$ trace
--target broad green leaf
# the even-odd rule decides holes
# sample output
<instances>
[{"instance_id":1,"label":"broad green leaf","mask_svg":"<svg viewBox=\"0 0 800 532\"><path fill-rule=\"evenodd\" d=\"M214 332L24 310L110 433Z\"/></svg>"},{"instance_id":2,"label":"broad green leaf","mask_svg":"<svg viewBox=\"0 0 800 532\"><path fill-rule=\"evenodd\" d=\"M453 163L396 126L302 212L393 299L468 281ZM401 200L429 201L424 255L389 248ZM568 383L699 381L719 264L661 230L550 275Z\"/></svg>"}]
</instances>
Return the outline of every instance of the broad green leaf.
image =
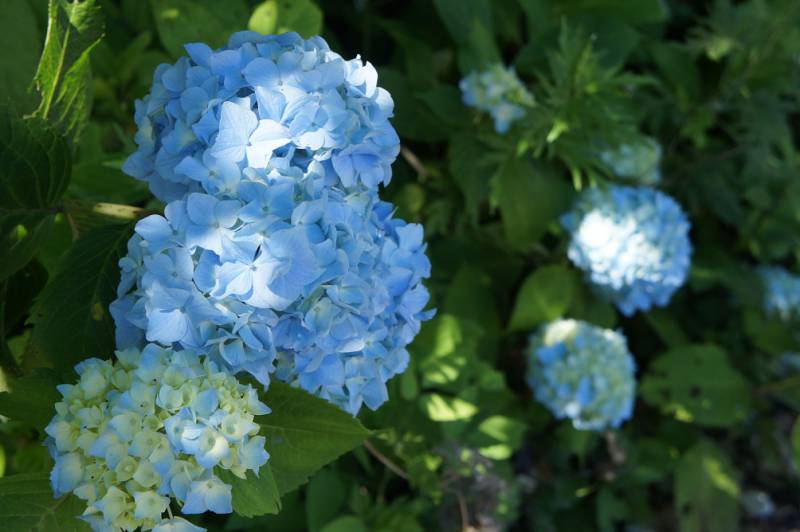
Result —
<instances>
[{"instance_id":1,"label":"broad green leaf","mask_svg":"<svg viewBox=\"0 0 800 532\"><path fill-rule=\"evenodd\" d=\"M478 411L478 407L472 403L456 397L445 397L439 394L425 394L419 398L421 408L431 420L438 422L460 421L472 418Z\"/></svg>"},{"instance_id":2,"label":"broad green leaf","mask_svg":"<svg viewBox=\"0 0 800 532\"><path fill-rule=\"evenodd\" d=\"M105 226L85 232L61 260L57 272L42 292L37 302L35 312L34 343L58 369L67 369L86 357L93 356L104 358L112 354L114 347L114 324L107 307L115 297L119 276L118 262L125 253L127 242L131 235L133 223Z\"/></svg>"},{"instance_id":3,"label":"broad green leaf","mask_svg":"<svg viewBox=\"0 0 800 532\"><path fill-rule=\"evenodd\" d=\"M184 44L202 42L214 48L220 47L226 43L231 34L246 29L249 12L246 2L242 0L227 0L223 2L216 0L151 0L153 12L160 40L166 49L175 57L185 55Z\"/></svg>"},{"instance_id":4,"label":"broad green leaf","mask_svg":"<svg viewBox=\"0 0 800 532\"><path fill-rule=\"evenodd\" d=\"M347 500L348 486L330 467L319 472L309 483L306 489L306 505L307 527L310 532L317 532L334 519L341 514L341 508Z\"/></svg>"},{"instance_id":5,"label":"broad green leaf","mask_svg":"<svg viewBox=\"0 0 800 532\"><path fill-rule=\"evenodd\" d=\"M477 343L480 336L480 328L472 321L458 318L448 314L441 314L423 325L422 329L411 348L415 362L418 366L422 379L422 387L432 386L443 387L450 385L457 386L458 382L468 365L476 361Z\"/></svg>"},{"instance_id":6,"label":"broad green leaf","mask_svg":"<svg viewBox=\"0 0 800 532\"><path fill-rule=\"evenodd\" d=\"M345 515L347 516L342 516L329 523L324 527L322 528L320 532L366 532L369 530L360 518L352 515Z\"/></svg>"},{"instance_id":7,"label":"broad green leaf","mask_svg":"<svg viewBox=\"0 0 800 532\"><path fill-rule=\"evenodd\" d=\"M563 0L552 4L556 7L557 12L569 15L582 14L594 14L608 16L632 24L645 24L663 22L668 18L669 14L667 3L662 0L637 0L633 3L629 0Z\"/></svg>"},{"instance_id":8,"label":"broad green leaf","mask_svg":"<svg viewBox=\"0 0 800 532\"><path fill-rule=\"evenodd\" d=\"M260 468L258 477L251 471L246 472L247 479L241 479L229 471L220 469L217 474L222 481L232 486L232 504L234 512L244 517L254 517L269 514L278 514L281 509L281 498L269 462Z\"/></svg>"},{"instance_id":9,"label":"broad green leaf","mask_svg":"<svg viewBox=\"0 0 800 532\"><path fill-rule=\"evenodd\" d=\"M275 34L293 31L306 38L321 34L324 14L312 0L267 0L258 5L254 10L249 20L248 26L250 30L265 34Z\"/></svg>"},{"instance_id":10,"label":"broad green leaf","mask_svg":"<svg viewBox=\"0 0 800 532\"><path fill-rule=\"evenodd\" d=\"M9 418L34 427L41 430L48 424L55 414L54 404L62 397L55 388L64 381L56 372L45 368L40 368L25 376L8 380L8 390L0 394L0 414Z\"/></svg>"},{"instance_id":11,"label":"broad green leaf","mask_svg":"<svg viewBox=\"0 0 800 532\"><path fill-rule=\"evenodd\" d=\"M465 208L472 222L477 223L481 207L489 198L490 188L490 178L492 171L492 165L486 158L486 148L478 142L472 134L465 133L454 135L450 140L447 153L448 161L448 170L451 176L461 190L464 197Z\"/></svg>"},{"instance_id":12,"label":"broad green leaf","mask_svg":"<svg viewBox=\"0 0 800 532\"><path fill-rule=\"evenodd\" d=\"M726 352L713 344L684 346L673 349L652 361L640 385L640 392L646 402L681 421L712 427L727 427L742 421L748 413L750 402L750 391L746 379L730 365Z\"/></svg>"},{"instance_id":13,"label":"broad green leaf","mask_svg":"<svg viewBox=\"0 0 800 532\"><path fill-rule=\"evenodd\" d=\"M31 81L36 69L42 46L42 35L36 20L35 11L30 0L13 0L3 4L3 16L0 20L0 50L3 50L3 55L0 59L0 99L8 98L23 113L33 110L37 102L36 96L29 91ZM9 101L0 101L0 104L7 104Z\"/></svg>"},{"instance_id":14,"label":"broad green leaf","mask_svg":"<svg viewBox=\"0 0 800 532\"><path fill-rule=\"evenodd\" d=\"M738 520L739 510L738 499L740 490L736 472L727 456L715 445L707 440L703 440L687 451L681 459L675 473L675 509L681 532L732 532L738 530Z\"/></svg>"},{"instance_id":15,"label":"broad green leaf","mask_svg":"<svg viewBox=\"0 0 800 532\"><path fill-rule=\"evenodd\" d=\"M500 210L506 237L510 245L519 250L525 250L542 237L550 224L569 206L569 188L565 181L542 164L535 165L525 159L515 157L508 160L492 179L492 195Z\"/></svg>"},{"instance_id":16,"label":"broad green leaf","mask_svg":"<svg viewBox=\"0 0 800 532\"><path fill-rule=\"evenodd\" d=\"M379 72L379 84L391 94L394 101L394 110L395 114L392 123L402 138L427 142L435 142L445 140L449 137L450 131L445 123L429 112L426 105L414 95L413 90L406 76L399 71L389 68L381 68Z\"/></svg>"},{"instance_id":17,"label":"broad green leaf","mask_svg":"<svg viewBox=\"0 0 800 532\"><path fill-rule=\"evenodd\" d=\"M628 506L625 500L617 496L609 486L604 486L600 491L596 499L596 513L598 525L601 532L613 532L618 529L618 525L628 517Z\"/></svg>"},{"instance_id":18,"label":"broad green leaf","mask_svg":"<svg viewBox=\"0 0 800 532\"><path fill-rule=\"evenodd\" d=\"M95 0L72 1L68 0L50 0L48 6L48 29L43 51L34 79L42 100L35 114L53 123L69 140L76 141L90 114L92 99L92 85L90 63L90 53L104 35L104 19L99 3Z\"/></svg>"},{"instance_id":19,"label":"broad green leaf","mask_svg":"<svg viewBox=\"0 0 800 532\"><path fill-rule=\"evenodd\" d=\"M566 267L558 265L551 265L539 268L526 278L518 293L516 302L510 320L509 329L513 331L530 331L542 323L563 317L573 301L573 297L579 282L577 274L572 270Z\"/></svg>"},{"instance_id":20,"label":"broad green leaf","mask_svg":"<svg viewBox=\"0 0 800 532\"><path fill-rule=\"evenodd\" d=\"M357 419L335 406L304 391L274 380L262 400L272 409L271 413L256 420L262 427L261 434L267 438L266 448L270 455L269 463L281 496L303 484L320 468L361 444L371 434Z\"/></svg>"},{"instance_id":21,"label":"broad green leaf","mask_svg":"<svg viewBox=\"0 0 800 532\"><path fill-rule=\"evenodd\" d=\"M508 459L521 444L526 428L525 423L506 416L496 415L483 420L477 427L470 440L473 445L477 446L480 453L489 458L497 460Z\"/></svg>"},{"instance_id":22,"label":"broad green leaf","mask_svg":"<svg viewBox=\"0 0 800 532\"><path fill-rule=\"evenodd\" d=\"M0 479L0 520L3 530L10 532L87 532L91 529L88 524L78 519L86 507L85 502L72 495L54 499L48 473L34 473L32 474L17 474Z\"/></svg>"},{"instance_id":23,"label":"broad green leaf","mask_svg":"<svg viewBox=\"0 0 800 532\"><path fill-rule=\"evenodd\" d=\"M69 183L70 171L70 153L65 141L42 120L37 118L23 119L16 117L7 107L0 107L0 281L26 265L48 235L57 210L56 206Z\"/></svg>"},{"instance_id":24,"label":"broad green leaf","mask_svg":"<svg viewBox=\"0 0 800 532\"><path fill-rule=\"evenodd\" d=\"M491 32L492 22L490 0L434 0L434 5L446 28L455 42L461 44L467 44L476 22L480 24Z\"/></svg>"}]
</instances>

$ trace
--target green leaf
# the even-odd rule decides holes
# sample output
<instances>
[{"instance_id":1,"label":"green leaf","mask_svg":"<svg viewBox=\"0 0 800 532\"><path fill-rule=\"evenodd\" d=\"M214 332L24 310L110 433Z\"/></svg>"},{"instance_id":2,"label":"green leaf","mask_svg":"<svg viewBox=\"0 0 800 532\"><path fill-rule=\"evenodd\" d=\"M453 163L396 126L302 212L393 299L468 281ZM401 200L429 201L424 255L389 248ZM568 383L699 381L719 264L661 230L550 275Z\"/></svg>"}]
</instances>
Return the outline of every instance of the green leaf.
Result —
<instances>
[{"instance_id":1,"label":"green leaf","mask_svg":"<svg viewBox=\"0 0 800 532\"><path fill-rule=\"evenodd\" d=\"M572 270L566 267L558 265L551 265L539 268L526 278L518 293L516 302L510 320L509 329L513 331L529 331L542 323L563 317L573 301L573 297L579 282L577 274Z\"/></svg>"},{"instance_id":2,"label":"green leaf","mask_svg":"<svg viewBox=\"0 0 800 532\"><path fill-rule=\"evenodd\" d=\"M185 56L184 43L202 42L214 48L222 47L232 34L246 28L249 11L245 0L227 0L223 2L216 0L151 0L154 17L161 42L173 57Z\"/></svg>"},{"instance_id":3,"label":"green leaf","mask_svg":"<svg viewBox=\"0 0 800 532\"><path fill-rule=\"evenodd\" d=\"M347 516L342 516L327 524L320 532L367 532L368 529L362 520L358 517L351 515L345 515Z\"/></svg>"},{"instance_id":4,"label":"green leaf","mask_svg":"<svg viewBox=\"0 0 800 532\"><path fill-rule=\"evenodd\" d=\"M481 207L489 197L490 189L490 181L488 177L492 172L490 162L486 160L485 147L476 140L474 135L467 133L453 135L450 140L447 153L448 161L448 171L461 190L465 200L464 205L469 216L473 223L477 223Z\"/></svg>"},{"instance_id":5,"label":"green leaf","mask_svg":"<svg viewBox=\"0 0 800 532\"><path fill-rule=\"evenodd\" d=\"M257 420L262 428L261 434L267 438L267 449L270 454L269 462L276 484L281 495L293 490L308 481L309 477L322 467L361 444L371 433L354 417L326 401L301 390L274 380L262 400L272 409L271 413Z\"/></svg>"},{"instance_id":6,"label":"green leaf","mask_svg":"<svg viewBox=\"0 0 800 532\"><path fill-rule=\"evenodd\" d=\"M55 414L54 405L61 397L55 387L64 381L55 371L43 368L35 369L31 374L19 378L9 379L7 391L0 393L0 414L9 418L34 427L41 430L48 424Z\"/></svg>"},{"instance_id":7,"label":"green leaf","mask_svg":"<svg viewBox=\"0 0 800 532\"><path fill-rule=\"evenodd\" d=\"M70 153L64 139L39 118L22 119L17 117L7 107L0 107L0 280L6 278L24 266L31 259L48 235L56 212L55 205L59 201L69 182L70 174Z\"/></svg>"},{"instance_id":8,"label":"green leaf","mask_svg":"<svg viewBox=\"0 0 800 532\"><path fill-rule=\"evenodd\" d=\"M727 427L742 421L748 412L750 404L750 391L746 379L730 365L725 352L714 344L677 347L656 358L650 365L641 383L640 392L646 402L681 421L712 427Z\"/></svg>"},{"instance_id":9,"label":"green leaf","mask_svg":"<svg viewBox=\"0 0 800 532\"><path fill-rule=\"evenodd\" d=\"M119 275L118 262L126 252L126 244L132 233L133 223L104 226L84 233L62 259L56 274L41 293L35 309L34 343L58 369L70 368L79 361L90 356L109 357L114 349L114 323L108 311L109 303L115 298Z\"/></svg>"},{"instance_id":10,"label":"green leaf","mask_svg":"<svg viewBox=\"0 0 800 532\"><path fill-rule=\"evenodd\" d=\"M247 471L247 478L243 479L226 470L218 470L217 474L222 481L232 486L232 504L234 512L241 516L250 518L267 514L278 514L281 509L281 498L269 462L259 469L258 477L251 471Z\"/></svg>"},{"instance_id":11,"label":"green leaf","mask_svg":"<svg viewBox=\"0 0 800 532\"><path fill-rule=\"evenodd\" d=\"M334 519L341 514L341 509L347 499L348 487L342 479L330 467L319 472L309 483L306 489L306 505L307 527L310 532L317 532Z\"/></svg>"},{"instance_id":12,"label":"green leaf","mask_svg":"<svg viewBox=\"0 0 800 532\"><path fill-rule=\"evenodd\" d=\"M48 473L34 473L32 474L19 474L0 478L0 520L5 531L12 532L26 532L30 531L47 532L82 532L91 530L89 525L77 518L85 511L86 503L71 494L60 498L54 498Z\"/></svg>"},{"instance_id":13,"label":"green leaf","mask_svg":"<svg viewBox=\"0 0 800 532\"><path fill-rule=\"evenodd\" d=\"M104 18L99 5L95 0L72 1L66 0L50 0L48 7L48 29L43 51L34 80L42 100L35 114L53 123L70 140L76 141L90 114L92 99L92 86L90 64L90 53L104 35Z\"/></svg>"},{"instance_id":14,"label":"green leaf","mask_svg":"<svg viewBox=\"0 0 800 532\"><path fill-rule=\"evenodd\" d=\"M265 34L275 34L293 31L306 38L318 35L322 32L323 13L312 0L267 0L256 7L249 20L248 26L250 30Z\"/></svg>"},{"instance_id":15,"label":"green leaf","mask_svg":"<svg viewBox=\"0 0 800 532\"><path fill-rule=\"evenodd\" d=\"M516 249L525 250L542 237L550 224L569 206L569 186L554 173L542 164L535 165L525 159L515 157L508 160L500 169L492 180L493 196L499 207L507 240Z\"/></svg>"},{"instance_id":16,"label":"green leaf","mask_svg":"<svg viewBox=\"0 0 800 532\"><path fill-rule=\"evenodd\" d=\"M793 460L796 468L800 470L800 417L798 417L794 424L791 435L791 439L793 454Z\"/></svg>"},{"instance_id":17,"label":"green leaf","mask_svg":"<svg viewBox=\"0 0 800 532\"><path fill-rule=\"evenodd\" d=\"M507 460L521 444L523 436L527 427L525 423L506 416L496 415L483 420L472 434L471 443L477 446L480 453L489 458L497 460Z\"/></svg>"},{"instance_id":18,"label":"green leaf","mask_svg":"<svg viewBox=\"0 0 800 532\"><path fill-rule=\"evenodd\" d=\"M467 44L476 22L491 31L492 25L492 14L489 0L434 0L435 7L446 28L455 42L461 44Z\"/></svg>"},{"instance_id":19,"label":"green leaf","mask_svg":"<svg viewBox=\"0 0 800 532\"><path fill-rule=\"evenodd\" d=\"M740 490L737 479L737 473L724 453L710 441L703 440L685 453L678 464L675 475L675 508L681 532L730 532L738 530L738 520L739 512L738 499Z\"/></svg>"},{"instance_id":20,"label":"green leaf","mask_svg":"<svg viewBox=\"0 0 800 532\"><path fill-rule=\"evenodd\" d=\"M446 397L439 394L425 394L419 398L420 405L423 410L431 420L438 422L460 421L472 418L478 411L478 407L472 403L456 397Z\"/></svg>"},{"instance_id":21,"label":"green leaf","mask_svg":"<svg viewBox=\"0 0 800 532\"><path fill-rule=\"evenodd\" d=\"M0 20L0 50L3 50L3 55L0 59L0 94L9 99L23 113L33 110L37 102L36 96L29 91L30 82L35 72L41 51L42 36L37 23L35 11L30 0L15 0L3 4L3 16ZM9 102L0 102L4 104Z\"/></svg>"}]
</instances>

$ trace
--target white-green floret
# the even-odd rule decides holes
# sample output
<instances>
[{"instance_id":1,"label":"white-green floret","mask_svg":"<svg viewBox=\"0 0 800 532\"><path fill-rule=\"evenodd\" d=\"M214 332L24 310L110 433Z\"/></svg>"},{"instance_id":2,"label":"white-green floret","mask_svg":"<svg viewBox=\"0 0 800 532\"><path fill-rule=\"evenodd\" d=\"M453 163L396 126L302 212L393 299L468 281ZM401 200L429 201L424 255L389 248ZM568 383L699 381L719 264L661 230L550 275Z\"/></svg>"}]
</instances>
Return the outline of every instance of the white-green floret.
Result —
<instances>
[{"instance_id":1,"label":"white-green floret","mask_svg":"<svg viewBox=\"0 0 800 532\"><path fill-rule=\"evenodd\" d=\"M187 351L174 351L150 344L141 351L134 349L117 352L116 362L90 358L77 365L78 383L58 386L63 399L55 405L57 414L46 428L48 446L56 463L50 475L56 497L71 492L88 504L82 517L95 531L134 530L188 531L203 530L184 520L167 515L171 499L175 499L184 514L232 512L231 487L215 474L224 469L243 479L248 469L256 474L269 457L255 417L269 412L252 387L243 384L205 358Z\"/></svg>"}]
</instances>

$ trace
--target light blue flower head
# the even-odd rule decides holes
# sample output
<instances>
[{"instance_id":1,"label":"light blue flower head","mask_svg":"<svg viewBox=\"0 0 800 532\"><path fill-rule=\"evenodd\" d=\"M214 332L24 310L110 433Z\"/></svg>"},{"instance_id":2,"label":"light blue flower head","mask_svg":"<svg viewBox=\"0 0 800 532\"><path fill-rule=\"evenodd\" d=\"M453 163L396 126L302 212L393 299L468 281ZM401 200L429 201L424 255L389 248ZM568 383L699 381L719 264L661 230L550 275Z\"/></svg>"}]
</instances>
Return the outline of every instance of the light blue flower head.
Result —
<instances>
[{"instance_id":1,"label":"light blue flower head","mask_svg":"<svg viewBox=\"0 0 800 532\"><path fill-rule=\"evenodd\" d=\"M768 315L777 317L784 321L800 319L800 276L795 275L780 267L764 266L758 269L765 289L763 303L765 311Z\"/></svg>"},{"instance_id":2,"label":"light blue flower head","mask_svg":"<svg viewBox=\"0 0 800 532\"><path fill-rule=\"evenodd\" d=\"M248 470L256 474L269 458L255 416L270 413L251 386L243 385L213 362L189 351L173 351L149 343L143 350L131 349L117 352L117 360L113 362L91 358L77 364L78 383L58 386L63 399L55 405L56 415L46 428L47 444L55 463L51 473L52 487L56 497L71 492L88 504L82 517L96 530L143 529L192 532L201 529L180 518L166 518L167 508L173 498L179 503L184 514L232 512L231 487L216 475L222 469L244 478Z\"/></svg>"},{"instance_id":3,"label":"light blue flower head","mask_svg":"<svg viewBox=\"0 0 800 532\"><path fill-rule=\"evenodd\" d=\"M386 380L404 371L408 362L407 347L431 313L423 311L430 297L421 281L431 275L421 227L392 217L392 205L379 201L373 191L349 192L343 187L329 185L322 162L312 161L304 174L297 166L271 170L267 176L244 171L237 199L222 199L198 192L168 204L164 216L152 215L138 222L128 255L120 261L124 278L111 311L117 325L118 347L140 346L147 342L199 351L234 372L248 371L266 386L273 372L278 378L327 399L355 415L363 403L374 410L387 399Z\"/></svg>"},{"instance_id":4,"label":"light blue flower head","mask_svg":"<svg viewBox=\"0 0 800 532\"><path fill-rule=\"evenodd\" d=\"M391 164L399 152L399 138L388 120L393 111L393 102L388 92L377 86L377 74L374 68L357 57L347 61L331 50L320 36L305 40L295 33L265 36L251 31L233 34L226 47L215 51L202 43L186 44L187 57L182 57L174 65L162 64L156 70L151 91L145 98L136 102L137 150L124 164L123 170L130 175L148 182L153 193L164 202L180 199L190 192L203 192L218 196L235 194L245 168L262 177L276 167L306 170L311 162L316 162L325 179L349 190L359 188L374 189L391 179Z\"/></svg>"},{"instance_id":5,"label":"light blue flower head","mask_svg":"<svg viewBox=\"0 0 800 532\"><path fill-rule=\"evenodd\" d=\"M561 218L562 224L571 236L568 252L569 259L585 273L589 281L598 292L613 302L622 313L629 316L639 310L647 310L654 306L666 306L674 292L684 284L690 267L692 247L689 238L690 223L678 203L667 195L649 187L612 186L607 189L593 188L584 191L571 211Z\"/></svg>"},{"instance_id":6,"label":"light blue flower head","mask_svg":"<svg viewBox=\"0 0 800 532\"><path fill-rule=\"evenodd\" d=\"M559 320L547 324L529 338L527 381L537 400L544 404L557 419L569 418L577 430L603 430L610 427L615 428L631 417L635 395L635 362L628 349L625 336L612 330L600 328L581 321L571 320Z\"/></svg>"},{"instance_id":7,"label":"light blue flower head","mask_svg":"<svg viewBox=\"0 0 800 532\"><path fill-rule=\"evenodd\" d=\"M643 185L657 185L661 179L660 165L662 154L661 145L651 137L643 136L638 141L627 144L623 144L613 149L608 149L601 152L600 157L603 163L619 178Z\"/></svg>"},{"instance_id":8,"label":"light blue flower head","mask_svg":"<svg viewBox=\"0 0 800 532\"><path fill-rule=\"evenodd\" d=\"M507 132L512 122L526 115L526 107L533 105L533 98L518 77L513 67L505 67L501 64L495 64L480 72L472 72L460 81L459 86L462 92L462 98L465 105L490 113L494 121L496 131L501 134Z\"/></svg>"}]
</instances>

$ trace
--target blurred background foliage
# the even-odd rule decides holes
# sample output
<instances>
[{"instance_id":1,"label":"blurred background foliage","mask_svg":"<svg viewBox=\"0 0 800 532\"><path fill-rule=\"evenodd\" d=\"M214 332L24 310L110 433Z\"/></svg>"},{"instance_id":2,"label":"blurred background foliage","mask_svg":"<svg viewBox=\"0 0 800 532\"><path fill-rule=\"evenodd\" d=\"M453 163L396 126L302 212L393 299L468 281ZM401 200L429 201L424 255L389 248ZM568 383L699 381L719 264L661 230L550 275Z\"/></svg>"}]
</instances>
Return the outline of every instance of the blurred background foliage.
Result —
<instances>
[{"instance_id":1,"label":"blurred background foliage","mask_svg":"<svg viewBox=\"0 0 800 532\"><path fill-rule=\"evenodd\" d=\"M50 85L38 59L46 48L47 4L40 0L5 0L0 25L0 97L12 112L54 118L70 140L67 145L41 138L52 192L23 217L0 197L3 369L62 368L86 355L113 350L113 330L106 310L117 283L117 261L136 217L159 208L143 184L121 173L122 160L133 151L133 101L147 93L155 67L183 55L182 43L200 41L219 47L237 30L322 34L343 57L361 56L378 67L380 84L392 93L403 149L384 197L397 205L400 217L424 224L434 268L430 289L438 312L412 345L412 367L390 383L390 401L376 412L363 412L363 424L380 432L370 442L322 471L304 488L287 495L280 515L251 519L236 516L211 519L211 529L331 532L441 530L786 530L800 525L800 429L795 423L800 405L800 371L785 354L800 350L797 325L765 317L756 265L770 263L796 269L800 253L800 187L797 144L800 85L800 3L795 0L697 1L635 0L105 0L71 61L68 80ZM667 308L626 318L593 294L565 259L566 237L557 220L581 188L616 179L598 155L598 139L610 146L636 141L648 134L663 146L661 188L677 199L689 213L695 250L690 278ZM624 331L637 362L639 386L634 418L619 430L603 433L581 432L553 419L532 397L523 380L527 335L543 322L564 316ZM468 73L499 61L514 66L537 102L508 135L497 135L489 118L463 106L457 82ZM49 458L34 427L50 413L31 412L31 423L17 421L0 424L0 472L35 472L50 469ZM38 369L25 379L35 394L54 383L47 369ZM32 86L34 75L51 98L52 106L43 109ZM60 98L65 83L80 85L75 98ZM0 397L0 412L20 406ZM72 174L57 171L71 159Z\"/></svg>"}]
</instances>

